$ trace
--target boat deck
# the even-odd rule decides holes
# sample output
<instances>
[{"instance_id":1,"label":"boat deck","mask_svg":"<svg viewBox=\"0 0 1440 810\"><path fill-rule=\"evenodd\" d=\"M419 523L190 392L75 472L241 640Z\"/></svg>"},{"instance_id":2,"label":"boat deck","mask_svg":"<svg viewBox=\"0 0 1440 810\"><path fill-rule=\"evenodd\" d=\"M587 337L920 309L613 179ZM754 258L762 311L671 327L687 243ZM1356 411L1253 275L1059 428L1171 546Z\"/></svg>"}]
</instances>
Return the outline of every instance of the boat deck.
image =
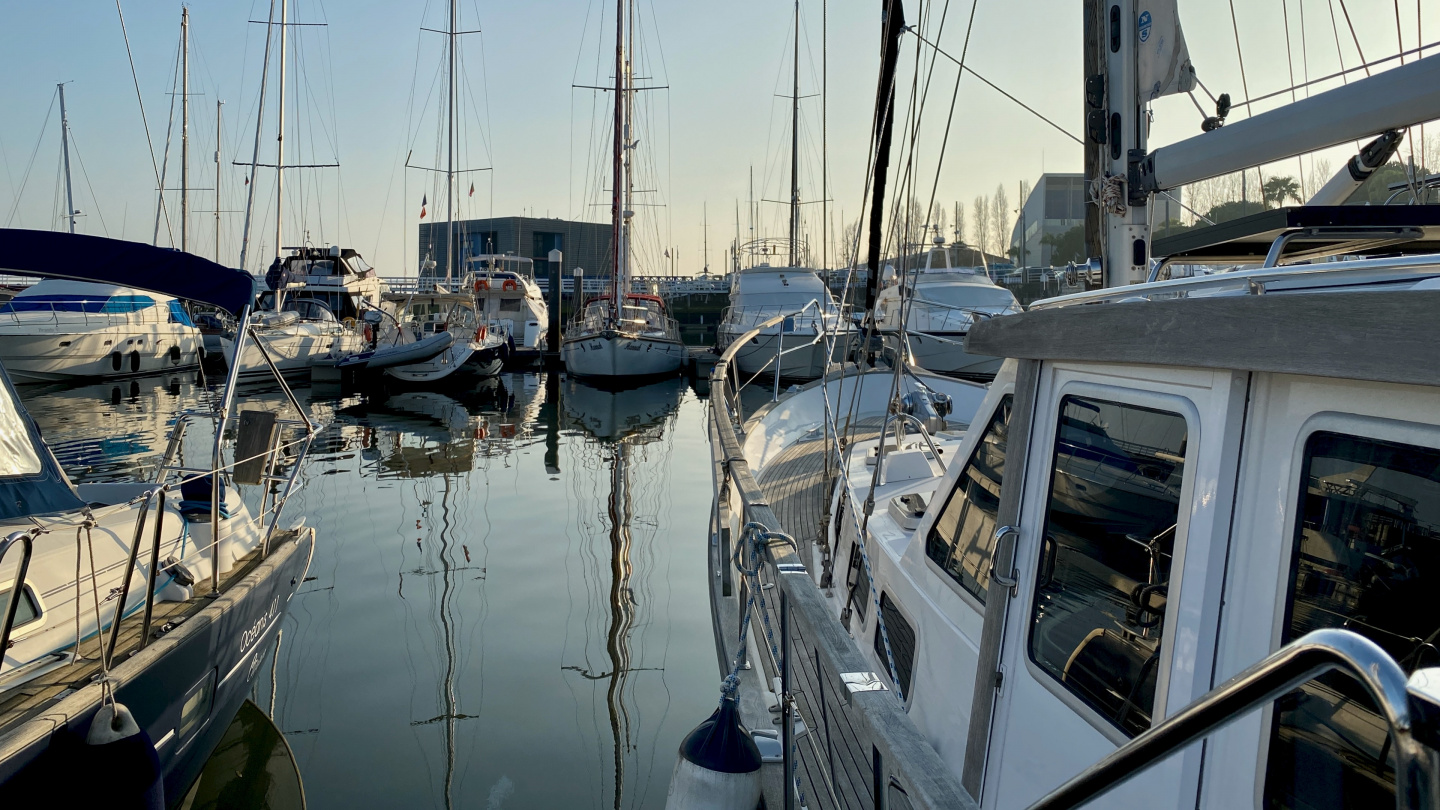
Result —
<instances>
[{"instance_id":1,"label":"boat deck","mask_svg":"<svg viewBox=\"0 0 1440 810\"><path fill-rule=\"evenodd\" d=\"M83 639L79 646L79 654L73 662L61 665L19 685L0 693L0 737L28 721L59 701L95 681L102 673L101 659L102 644L109 644L109 626L103 633ZM154 602L150 634L156 639L214 603L213 597L207 595L209 580L195 583L196 596L184 602ZM122 620L111 669L142 648L143 609L135 611ZM258 548L236 562L229 572L220 576L220 593L224 593L235 583L243 579L264 561ZM293 539L294 531L280 531L271 539L271 549L277 548ZM55 653L66 658L76 649L73 644Z\"/></svg>"}]
</instances>

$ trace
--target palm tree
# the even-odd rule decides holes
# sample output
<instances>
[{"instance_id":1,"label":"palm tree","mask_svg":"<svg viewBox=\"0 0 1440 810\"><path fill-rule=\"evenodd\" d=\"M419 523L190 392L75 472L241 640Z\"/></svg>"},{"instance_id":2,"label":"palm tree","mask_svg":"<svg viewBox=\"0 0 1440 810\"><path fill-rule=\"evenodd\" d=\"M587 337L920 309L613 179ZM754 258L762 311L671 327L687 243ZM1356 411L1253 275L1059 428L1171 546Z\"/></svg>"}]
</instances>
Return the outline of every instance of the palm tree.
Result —
<instances>
[{"instance_id":1,"label":"palm tree","mask_svg":"<svg viewBox=\"0 0 1440 810\"><path fill-rule=\"evenodd\" d=\"M1294 178L1287 176L1275 176L1265 181L1262 188L1263 200L1267 206L1273 205L1277 207L1283 205L1287 199L1294 199L1296 203L1303 204L1298 184Z\"/></svg>"}]
</instances>

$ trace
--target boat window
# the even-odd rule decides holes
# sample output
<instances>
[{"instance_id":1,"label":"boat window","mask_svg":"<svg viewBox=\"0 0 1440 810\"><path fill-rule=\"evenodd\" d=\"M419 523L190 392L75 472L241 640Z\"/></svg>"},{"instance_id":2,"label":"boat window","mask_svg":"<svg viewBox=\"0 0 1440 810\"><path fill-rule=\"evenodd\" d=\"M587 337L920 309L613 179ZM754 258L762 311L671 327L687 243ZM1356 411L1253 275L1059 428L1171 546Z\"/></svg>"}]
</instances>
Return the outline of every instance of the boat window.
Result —
<instances>
[{"instance_id":1,"label":"boat window","mask_svg":"<svg viewBox=\"0 0 1440 810\"><path fill-rule=\"evenodd\" d=\"M499 299L498 311L511 313L518 312L522 309L523 299L519 297L503 297Z\"/></svg>"},{"instance_id":2,"label":"boat window","mask_svg":"<svg viewBox=\"0 0 1440 810\"><path fill-rule=\"evenodd\" d=\"M929 558L962 587L981 601L985 602L1005 462L1008 427L1012 406L1012 396L1006 395L997 406L988 426L929 533L925 550Z\"/></svg>"},{"instance_id":3,"label":"boat window","mask_svg":"<svg viewBox=\"0 0 1440 810\"><path fill-rule=\"evenodd\" d=\"M0 476L17 476L34 475L41 472L40 456L35 447L23 413L17 401L14 389L7 385L0 384Z\"/></svg>"},{"instance_id":4,"label":"boat window","mask_svg":"<svg viewBox=\"0 0 1440 810\"><path fill-rule=\"evenodd\" d=\"M216 673L212 670L203 677L190 691L185 697L181 707L180 721L176 736L183 741L194 731L199 728L203 720L209 716L213 701L215 677Z\"/></svg>"},{"instance_id":5,"label":"boat window","mask_svg":"<svg viewBox=\"0 0 1440 810\"><path fill-rule=\"evenodd\" d=\"M912 291L916 298L921 300L960 307L1003 308L1016 305L1016 299L1010 291L1003 288L980 283L963 283L959 284L926 284L918 286L918 291Z\"/></svg>"},{"instance_id":6,"label":"boat window","mask_svg":"<svg viewBox=\"0 0 1440 810\"><path fill-rule=\"evenodd\" d=\"M1133 736L1150 727L1177 521L1187 440L1187 424L1181 415L1137 406L1069 395L1062 399L1028 648L1034 662L1126 735Z\"/></svg>"},{"instance_id":7,"label":"boat window","mask_svg":"<svg viewBox=\"0 0 1440 810\"><path fill-rule=\"evenodd\" d=\"M13 627L17 628L34 621L40 617L40 612L33 593L27 585L20 590L20 600L16 610ZM7 589L0 592L0 612L5 609L11 590ZM3 613L0 613L0 621L3 621Z\"/></svg>"},{"instance_id":8,"label":"boat window","mask_svg":"<svg viewBox=\"0 0 1440 810\"><path fill-rule=\"evenodd\" d=\"M900 611L887 592L882 592L880 600L880 614L885 626L885 634L881 633L879 621L874 631L874 651L879 661L888 669L889 661L893 659L894 673L903 695L909 697L916 646L916 636L913 628ZM887 657L885 641L888 635L890 656Z\"/></svg>"},{"instance_id":9,"label":"boat window","mask_svg":"<svg viewBox=\"0 0 1440 810\"><path fill-rule=\"evenodd\" d=\"M1286 644L1317 628L1344 628L1364 635L1391 655L1407 671L1440 665L1440 614L1433 610L1433 594L1440 589L1440 451L1324 432L1307 439L1299 489L1286 618L1281 641ZM1358 681L1342 673L1330 672L1275 701L1265 787L1266 808L1326 808L1394 806L1394 749L1385 720Z\"/></svg>"}]
</instances>

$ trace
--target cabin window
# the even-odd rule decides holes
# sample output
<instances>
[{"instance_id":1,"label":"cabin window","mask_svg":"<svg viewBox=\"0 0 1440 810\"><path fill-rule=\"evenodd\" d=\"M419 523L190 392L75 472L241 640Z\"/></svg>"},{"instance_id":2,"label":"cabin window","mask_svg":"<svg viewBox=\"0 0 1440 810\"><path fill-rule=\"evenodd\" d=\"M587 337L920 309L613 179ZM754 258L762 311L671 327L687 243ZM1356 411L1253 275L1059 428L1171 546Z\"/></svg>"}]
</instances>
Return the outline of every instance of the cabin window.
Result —
<instances>
[{"instance_id":1,"label":"cabin window","mask_svg":"<svg viewBox=\"0 0 1440 810\"><path fill-rule=\"evenodd\" d=\"M209 715L212 708L215 684L216 670L211 670L187 693L181 705L179 726L177 730L178 739L185 740L194 731L200 727L203 722Z\"/></svg>"},{"instance_id":2,"label":"cabin window","mask_svg":"<svg viewBox=\"0 0 1440 810\"><path fill-rule=\"evenodd\" d=\"M1028 647L1033 662L1129 737L1146 730L1151 722L1186 450L1187 424L1182 416L1160 410L1078 396L1062 398Z\"/></svg>"},{"instance_id":3,"label":"cabin window","mask_svg":"<svg viewBox=\"0 0 1440 810\"><path fill-rule=\"evenodd\" d=\"M880 601L880 615L886 629L883 635L878 621L874 633L874 650L878 660L888 669L889 665L886 650L885 640L888 635L890 652L893 657L894 673L902 693L908 697L910 690L916 645L916 638L914 630L887 593L882 593Z\"/></svg>"},{"instance_id":4,"label":"cabin window","mask_svg":"<svg viewBox=\"0 0 1440 810\"><path fill-rule=\"evenodd\" d=\"M523 298L519 297L501 297L499 301L498 311L502 313L517 313L521 311L523 302Z\"/></svg>"},{"instance_id":5,"label":"cabin window","mask_svg":"<svg viewBox=\"0 0 1440 810\"><path fill-rule=\"evenodd\" d=\"M1004 466L1012 397L1007 394L999 403L987 427L927 537L926 552L930 559L963 588L983 603L986 597Z\"/></svg>"},{"instance_id":6,"label":"cabin window","mask_svg":"<svg viewBox=\"0 0 1440 810\"><path fill-rule=\"evenodd\" d=\"M41 470L40 458L33 443L22 411L16 399L14 390L0 382L0 476L37 475Z\"/></svg>"},{"instance_id":7,"label":"cabin window","mask_svg":"<svg viewBox=\"0 0 1440 810\"><path fill-rule=\"evenodd\" d=\"M21 589L19 603L16 610L13 627L18 628L37 620L40 616L40 611L32 590L27 586ZM11 590L7 589L0 592L0 611L5 610ZM3 613L0 613L0 622L3 622Z\"/></svg>"},{"instance_id":8,"label":"cabin window","mask_svg":"<svg viewBox=\"0 0 1440 810\"><path fill-rule=\"evenodd\" d=\"M1433 609L1433 594L1440 590L1440 451L1321 431L1308 438L1301 472L1285 622L1281 642L1286 644L1317 628L1343 628L1362 634L1381 647L1407 671L1440 665L1440 614ZM1394 750L1386 722L1359 682L1340 672L1330 672L1279 699L1275 704L1266 772L1265 806L1271 808L1326 808L1394 806Z\"/></svg>"}]
</instances>

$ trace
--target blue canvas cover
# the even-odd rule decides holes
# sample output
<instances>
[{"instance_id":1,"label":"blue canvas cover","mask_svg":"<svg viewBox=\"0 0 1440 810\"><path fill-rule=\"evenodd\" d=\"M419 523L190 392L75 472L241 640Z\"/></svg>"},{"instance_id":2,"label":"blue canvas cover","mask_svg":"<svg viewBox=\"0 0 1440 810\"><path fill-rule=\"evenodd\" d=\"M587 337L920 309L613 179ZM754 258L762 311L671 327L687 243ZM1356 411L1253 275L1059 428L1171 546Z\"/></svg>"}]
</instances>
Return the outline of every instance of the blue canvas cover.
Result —
<instances>
[{"instance_id":1,"label":"blue canvas cover","mask_svg":"<svg viewBox=\"0 0 1440 810\"><path fill-rule=\"evenodd\" d=\"M61 232L14 229L0 229L0 273L106 283L143 289L216 306L238 315L253 298L253 278L244 271L229 268L188 253L139 243L94 236Z\"/></svg>"},{"instance_id":2,"label":"blue canvas cover","mask_svg":"<svg viewBox=\"0 0 1440 810\"><path fill-rule=\"evenodd\" d=\"M55 458L43 441L33 420L25 410L7 374L0 368L0 519L11 519L34 515L77 510L85 505L61 470Z\"/></svg>"}]
</instances>

